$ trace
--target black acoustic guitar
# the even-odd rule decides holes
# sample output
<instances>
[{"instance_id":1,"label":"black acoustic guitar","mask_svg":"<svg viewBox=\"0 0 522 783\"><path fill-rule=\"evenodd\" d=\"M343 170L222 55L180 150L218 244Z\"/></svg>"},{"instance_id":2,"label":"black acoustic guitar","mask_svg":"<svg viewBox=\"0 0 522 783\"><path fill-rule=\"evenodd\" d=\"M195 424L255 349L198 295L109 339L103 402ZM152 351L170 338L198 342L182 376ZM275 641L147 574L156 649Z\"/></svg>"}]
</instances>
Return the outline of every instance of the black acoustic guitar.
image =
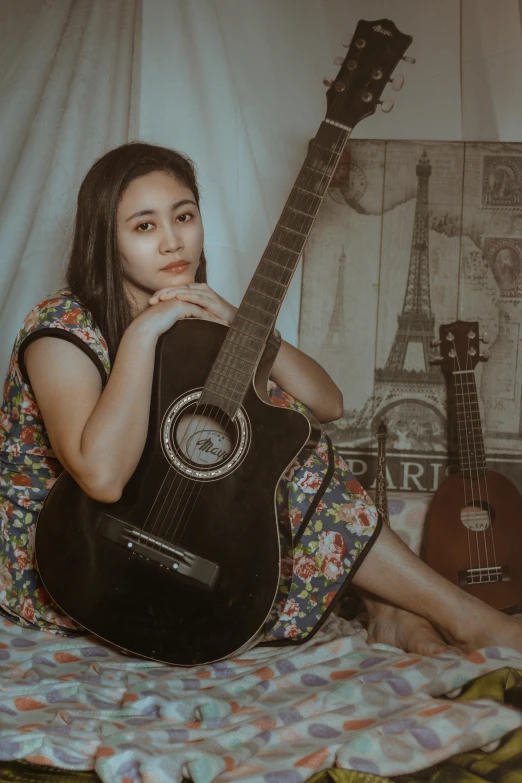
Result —
<instances>
[{"instance_id":1,"label":"black acoustic guitar","mask_svg":"<svg viewBox=\"0 0 522 783\"><path fill-rule=\"evenodd\" d=\"M281 475L306 444L314 445L319 433L318 424L299 413L271 406L267 396L267 380L278 348L273 337L273 326L301 253L351 130L361 119L374 113L390 76L412 40L388 20L360 21L339 73L327 92L327 112L231 327L198 320L179 322L160 338L157 347L149 430L143 455L119 502L105 505L90 499L67 473L61 474L46 499L36 529L36 559L42 581L56 604L82 626L123 649L157 661L186 666L215 661L239 652L255 642L261 632L279 586L280 558L275 493Z\"/></svg>"},{"instance_id":2,"label":"black acoustic guitar","mask_svg":"<svg viewBox=\"0 0 522 783\"><path fill-rule=\"evenodd\" d=\"M513 483L506 477L487 468L481 419L474 371L480 357L478 322L458 321L440 326L441 367L449 379L453 393L460 466L460 472L449 477L443 482L435 494L429 508L423 557L432 568L462 588L495 608L509 612L521 611L522 605L522 496Z\"/></svg>"}]
</instances>

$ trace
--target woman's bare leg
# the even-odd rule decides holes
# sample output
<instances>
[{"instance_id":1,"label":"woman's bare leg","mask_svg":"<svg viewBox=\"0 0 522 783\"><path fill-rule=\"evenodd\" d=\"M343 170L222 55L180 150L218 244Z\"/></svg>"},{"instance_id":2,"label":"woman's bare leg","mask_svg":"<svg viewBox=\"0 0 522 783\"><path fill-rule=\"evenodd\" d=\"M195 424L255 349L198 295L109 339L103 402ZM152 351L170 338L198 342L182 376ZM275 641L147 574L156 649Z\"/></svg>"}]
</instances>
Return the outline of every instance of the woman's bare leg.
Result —
<instances>
[{"instance_id":1,"label":"woman's bare leg","mask_svg":"<svg viewBox=\"0 0 522 783\"><path fill-rule=\"evenodd\" d=\"M381 532L353 578L353 585L379 599L367 598L371 626L378 632L379 620L382 628L389 627L393 620L395 607L414 615L413 620L402 613L395 613L395 622L406 623L411 627L404 629L400 646L412 652L421 652L422 642L408 643L407 636L411 637L415 629L415 616L428 621L442 636L446 642L463 650L469 651L488 646L506 646L522 652L522 623L490 607L467 593L432 570L405 545L387 526L383 525ZM431 634L428 626L416 625L418 633L422 636L422 626ZM374 632L373 641L387 641Z\"/></svg>"}]
</instances>

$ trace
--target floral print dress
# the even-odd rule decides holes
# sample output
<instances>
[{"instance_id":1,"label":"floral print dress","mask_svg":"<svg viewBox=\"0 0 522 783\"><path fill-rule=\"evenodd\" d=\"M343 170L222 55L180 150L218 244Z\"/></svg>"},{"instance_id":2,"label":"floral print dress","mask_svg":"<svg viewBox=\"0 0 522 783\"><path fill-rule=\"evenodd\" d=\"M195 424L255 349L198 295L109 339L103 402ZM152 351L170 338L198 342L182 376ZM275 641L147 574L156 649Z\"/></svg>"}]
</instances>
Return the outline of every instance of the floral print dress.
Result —
<instances>
[{"instance_id":1,"label":"floral print dress","mask_svg":"<svg viewBox=\"0 0 522 783\"><path fill-rule=\"evenodd\" d=\"M47 494L63 469L52 450L38 406L25 370L24 353L30 342L44 335L71 341L89 356L96 365L105 385L110 371L108 348L89 311L65 288L36 304L27 316L16 338L5 383L3 402L0 412L0 608L20 624L65 634L81 630L55 607L39 578L34 559L34 541L37 517ZM266 627L265 641L275 643L300 641L315 632L333 606L333 600L345 587L378 533L378 515L371 501L324 435L314 451L303 452L287 471L279 486L277 496L282 562L279 592ZM270 382L269 395L273 404L306 412L304 406Z\"/></svg>"}]
</instances>

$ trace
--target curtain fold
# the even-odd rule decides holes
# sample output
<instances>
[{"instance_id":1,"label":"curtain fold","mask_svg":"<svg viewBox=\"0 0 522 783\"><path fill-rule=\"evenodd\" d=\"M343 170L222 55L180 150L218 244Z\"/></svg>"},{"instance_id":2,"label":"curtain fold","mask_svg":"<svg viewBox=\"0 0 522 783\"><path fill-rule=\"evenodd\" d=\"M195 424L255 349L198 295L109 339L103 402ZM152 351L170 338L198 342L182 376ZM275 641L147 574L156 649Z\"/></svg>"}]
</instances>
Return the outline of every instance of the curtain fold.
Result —
<instances>
[{"instance_id":1,"label":"curtain fold","mask_svg":"<svg viewBox=\"0 0 522 783\"><path fill-rule=\"evenodd\" d=\"M6 7L12 5L2 0L0 10L11 20L2 36L0 99L0 135L2 139L0 163L4 175L0 184L0 366L5 370L15 335L25 314L37 300L60 285L67 244L70 236L77 192L82 178L94 159L108 149L128 140L133 90L133 57L139 22L140 0L46 0L42 3L20 0L16 15Z\"/></svg>"}]
</instances>

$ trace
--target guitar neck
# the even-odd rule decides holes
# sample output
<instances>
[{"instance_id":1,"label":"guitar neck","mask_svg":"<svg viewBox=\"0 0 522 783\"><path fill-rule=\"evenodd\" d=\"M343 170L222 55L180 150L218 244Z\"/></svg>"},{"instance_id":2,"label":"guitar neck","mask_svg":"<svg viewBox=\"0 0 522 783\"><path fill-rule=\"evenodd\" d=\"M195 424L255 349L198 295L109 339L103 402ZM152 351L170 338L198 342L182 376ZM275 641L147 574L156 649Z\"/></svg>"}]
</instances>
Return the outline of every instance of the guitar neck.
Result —
<instances>
[{"instance_id":1,"label":"guitar neck","mask_svg":"<svg viewBox=\"0 0 522 783\"><path fill-rule=\"evenodd\" d=\"M321 125L275 228L207 380L200 402L224 408L231 417L241 404L248 388L254 371L266 346L304 247L349 135L349 130L324 120Z\"/></svg>"},{"instance_id":2,"label":"guitar neck","mask_svg":"<svg viewBox=\"0 0 522 783\"><path fill-rule=\"evenodd\" d=\"M460 464L460 470L463 477L472 479L483 475L487 472L483 433L474 370L453 372L454 389L456 404L456 417Z\"/></svg>"}]
</instances>

